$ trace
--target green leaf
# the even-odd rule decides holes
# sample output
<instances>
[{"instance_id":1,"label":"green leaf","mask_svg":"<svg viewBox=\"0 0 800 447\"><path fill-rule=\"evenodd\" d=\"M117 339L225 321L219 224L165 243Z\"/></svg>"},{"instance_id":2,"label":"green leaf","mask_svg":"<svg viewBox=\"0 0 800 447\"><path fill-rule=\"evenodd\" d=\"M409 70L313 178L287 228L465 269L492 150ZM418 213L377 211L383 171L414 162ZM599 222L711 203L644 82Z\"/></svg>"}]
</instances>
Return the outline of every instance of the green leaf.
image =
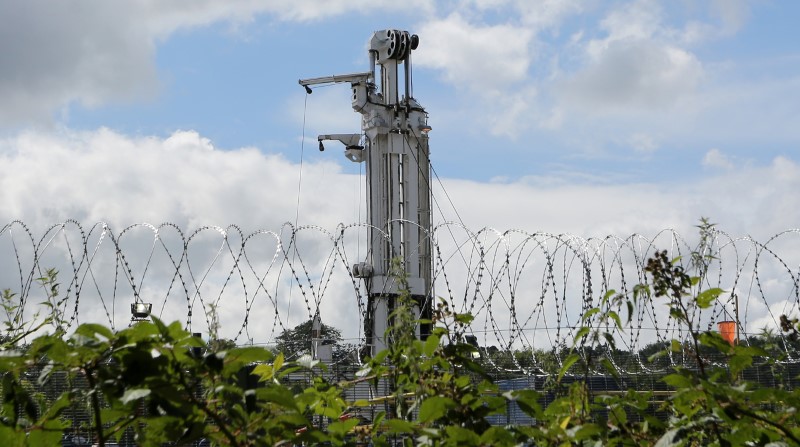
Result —
<instances>
[{"instance_id":1,"label":"green leaf","mask_svg":"<svg viewBox=\"0 0 800 447\"><path fill-rule=\"evenodd\" d=\"M473 321L474 317L471 313L454 313L453 315L454 321L466 325L468 325Z\"/></svg>"},{"instance_id":2,"label":"green leaf","mask_svg":"<svg viewBox=\"0 0 800 447\"><path fill-rule=\"evenodd\" d=\"M267 388L258 388L256 391L258 397L268 402L271 402L279 405L285 408L293 410L298 410L297 402L293 393L289 389L282 386L276 386L271 386Z\"/></svg>"},{"instance_id":3,"label":"green leaf","mask_svg":"<svg viewBox=\"0 0 800 447\"><path fill-rule=\"evenodd\" d=\"M259 380L263 382L272 380L280 377L279 371L284 367L284 356L282 352L279 352L276 356L272 364L262 363L255 366L252 372L254 375L259 376Z\"/></svg>"},{"instance_id":4,"label":"green leaf","mask_svg":"<svg viewBox=\"0 0 800 447\"><path fill-rule=\"evenodd\" d=\"M671 317L682 322L686 322L687 318L684 312L678 308L675 307L671 307L669 313Z\"/></svg>"},{"instance_id":5,"label":"green leaf","mask_svg":"<svg viewBox=\"0 0 800 447\"><path fill-rule=\"evenodd\" d=\"M423 423L429 422L443 417L447 413L448 409L455 406L455 402L449 398L438 396L433 396L423 400L419 413L419 421Z\"/></svg>"},{"instance_id":6,"label":"green leaf","mask_svg":"<svg viewBox=\"0 0 800 447\"><path fill-rule=\"evenodd\" d=\"M72 392L68 391L61 394L57 400L50 405L46 412L42 417L42 419L51 419L59 417L64 410L70 407L72 403L71 398L73 397Z\"/></svg>"},{"instance_id":7,"label":"green leaf","mask_svg":"<svg viewBox=\"0 0 800 447\"><path fill-rule=\"evenodd\" d=\"M30 431L27 441L27 445L34 446L41 446L60 445L63 430L69 425L64 421L53 420L45 422L42 426L37 429Z\"/></svg>"},{"instance_id":8,"label":"green leaf","mask_svg":"<svg viewBox=\"0 0 800 447\"><path fill-rule=\"evenodd\" d=\"M353 418L342 421L336 421L329 424L328 425L327 429L329 433L336 435L344 436L351 430L359 424L359 420L357 418Z\"/></svg>"},{"instance_id":9,"label":"green leaf","mask_svg":"<svg viewBox=\"0 0 800 447\"><path fill-rule=\"evenodd\" d=\"M620 330L624 330L621 320L618 314L614 311L609 311L607 315L615 321L616 325Z\"/></svg>"},{"instance_id":10,"label":"green leaf","mask_svg":"<svg viewBox=\"0 0 800 447\"><path fill-rule=\"evenodd\" d=\"M152 315L151 314L151 319L154 325L157 329L159 334L163 335L161 336L165 336L169 333L167 326L158 318Z\"/></svg>"},{"instance_id":11,"label":"green leaf","mask_svg":"<svg viewBox=\"0 0 800 447\"><path fill-rule=\"evenodd\" d=\"M729 364L731 371L731 375L736 376L742 371L746 368L752 365L753 356L748 353L742 352L741 351L733 355L729 360Z\"/></svg>"},{"instance_id":12,"label":"green leaf","mask_svg":"<svg viewBox=\"0 0 800 447\"><path fill-rule=\"evenodd\" d=\"M385 411L381 411L374 417L372 425L371 432L373 435L377 434L386 416L386 412Z\"/></svg>"},{"instance_id":13,"label":"green leaf","mask_svg":"<svg viewBox=\"0 0 800 447\"><path fill-rule=\"evenodd\" d=\"M439 347L440 339L437 335L429 335L425 342L423 350L424 355L429 357L433 355L436 349Z\"/></svg>"},{"instance_id":14,"label":"green leaf","mask_svg":"<svg viewBox=\"0 0 800 447\"><path fill-rule=\"evenodd\" d=\"M13 447L16 446L26 446L26 441L27 433L21 429L15 430L14 428L5 426L0 426L0 439L2 439L5 446ZM58 445L53 443L52 445ZM47 445L46 443L41 445Z\"/></svg>"},{"instance_id":15,"label":"green leaf","mask_svg":"<svg viewBox=\"0 0 800 447\"><path fill-rule=\"evenodd\" d=\"M603 332L602 334L607 343L609 347L615 348L616 346L616 342L614 339L613 334L607 332Z\"/></svg>"},{"instance_id":16,"label":"green leaf","mask_svg":"<svg viewBox=\"0 0 800 447\"><path fill-rule=\"evenodd\" d=\"M575 432L574 437L576 441L582 440L586 440L594 438L601 437L604 431L596 424L592 423L586 423L578 428Z\"/></svg>"},{"instance_id":17,"label":"green leaf","mask_svg":"<svg viewBox=\"0 0 800 447\"><path fill-rule=\"evenodd\" d=\"M121 407L119 408L101 408L100 413L102 421L113 421L122 419L126 417L131 414L130 410Z\"/></svg>"},{"instance_id":18,"label":"green leaf","mask_svg":"<svg viewBox=\"0 0 800 447\"><path fill-rule=\"evenodd\" d=\"M478 445L480 439L478 435L472 430L454 425L449 425L444 429L447 435L446 439L454 445ZM497 438L493 442L497 443Z\"/></svg>"},{"instance_id":19,"label":"green leaf","mask_svg":"<svg viewBox=\"0 0 800 447\"><path fill-rule=\"evenodd\" d=\"M82 324L76 329L75 334L79 334L88 337L101 340L102 341L107 341L113 339L114 335L112 331L108 328L104 326L99 324L89 323Z\"/></svg>"},{"instance_id":20,"label":"green leaf","mask_svg":"<svg viewBox=\"0 0 800 447\"><path fill-rule=\"evenodd\" d=\"M601 363L603 366L613 377L618 378L619 376L617 369L607 357L603 357L601 360Z\"/></svg>"},{"instance_id":21,"label":"green leaf","mask_svg":"<svg viewBox=\"0 0 800 447\"><path fill-rule=\"evenodd\" d=\"M638 284L634 286L634 292L633 296L635 301L639 298L648 298L651 294L651 290L649 284Z\"/></svg>"},{"instance_id":22,"label":"green leaf","mask_svg":"<svg viewBox=\"0 0 800 447\"><path fill-rule=\"evenodd\" d=\"M581 358L577 353L572 353L565 359L559 371L558 378L559 382L563 378L564 374Z\"/></svg>"},{"instance_id":23,"label":"green leaf","mask_svg":"<svg viewBox=\"0 0 800 447\"><path fill-rule=\"evenodd\" d=\"M371 363L378 364L380 364L384 362L385 358L389 355L389 351L388 349L384 349L376 354L372 359Z\"/></svg>"},{"instance_id":24,"label":"green leaf","mask_svg":"<svg viewBox=\"0 0 800 447\"><path fill-rule=\"evenodd\" d=\"M523 412L534 418L542 418L542 409L539 401L541 394L533 390L517 390L503 396L514 400Z\"/></svg>"},{"instance_id":25,"label":"green leaf","mask_svg":"<svg viewBox=\"0 0 800 447\"><path fill-rule=\"evenodd\" d=\"M590 332L590 328L585 326L582 326L578 331L574 337L573 344L574 345L587 336Z\"/></svg>"},{"instance_id":26,"label":"green leaf","mask_svg":"<svg viewBox=\"0 0 800 447\"><path fill-rule=\"evenodd\" d=\"M487 430L480 434L480 439L478 444L483 446L496 445L520 445L515 440L511 432L506 427L492 426Z\"/></svg>"},{"instance_id":27,"label":"green leaf","mask_svg":"<svg viewBox=\"0 0 800 447\"><path fill-rule=\"evenodd\" d=\"M733 350L733 347L716 332L703 332L698 337L701 344L705 346L712 347L724 353L727 353Z\"/></svg>"},{"instance_id":28,"label":"green leaf","mask_svg":"<svg viewBox=\"0 0 800 447\"><path fill-rule=\"evenodd\" d=\"M390 419L385 421L386 431L391 434L409 433L413 433L414 429L414 425L407 421L399 419Z\"/></svg>"},{"instance_id":29,"label":"green leaf","mask_svg":"<svg viewBox=\"0 0 800 447\"><path fill-rule=\"evenodd\" d=\"M277 356L275 358L273 364L273 371L275 372L280 371L284 363L284 356L282 352L279 352Z\"/></svg>"},{"instance_id":30,"label":"green leaf","mask_svg":"<svg viewBox=\"0 0 800 447\"><path fill-rule=\"evenodd\" d=\"M126 329L120 331L118 335L120 338L125 337L130 340L141 340L152 337L158 333L157 327L152 323L148 321L141 321Z\"/></svg>"},{"instance_id":31,"label":"green leaf","mask_svg":"<svg viewBox=\"0 0 800 447\"><path fill-rule=\"evenodd\" d=\"M725 291L719 288L712 288L704 291L697 295L696 300L697 304L699 308L704 309L710 307L715 300Z\"/></svg>"},{"instance_id":32,"label":"green leaf","mask_svg":"<svg viewBox=\"0 0 800 447\"><path fill-rule=\"evenodd\" d=\"M265 364L258 364L253 369L252 374L258 376L260 381L271 381L274 376L274 372L273 365Z\"/></svg>"},{"instance_id":33,"label":"green leaf","mask_svg":"<svg viewBox=\"0 0 800 447\"><path fill-rule=\"evenodd\" d=\"M662 381L671 386L677 389L686 389L690 388L694 386L691 379L685 376L675 373L677 374L670 374L664 377Z\"/></svg>"},{"instance_id":34,"label":"green leaf","mask_svg":"<svg viewBox=\"0 0 800 447\"><path fill-rule=\"evenodd\" d=\"M224 358L224 373L229 374L237 372L242 367L246 365L258 362L265 362L272 359L272 353L268 350L262 347L252 346L247 347L233 348L228 350Z\"/></svg>"},{"instance_id":35,"label":"green leaf","mask_svg":"<svg viewBox=\"0 0 800 447\"><path fill-rule=\"evenodd\" d=\"M593 316L594 315L600 312L600 308L592 308L584 314L581 318L582 322L587 320Z\"/></svg>"}]
</instances>

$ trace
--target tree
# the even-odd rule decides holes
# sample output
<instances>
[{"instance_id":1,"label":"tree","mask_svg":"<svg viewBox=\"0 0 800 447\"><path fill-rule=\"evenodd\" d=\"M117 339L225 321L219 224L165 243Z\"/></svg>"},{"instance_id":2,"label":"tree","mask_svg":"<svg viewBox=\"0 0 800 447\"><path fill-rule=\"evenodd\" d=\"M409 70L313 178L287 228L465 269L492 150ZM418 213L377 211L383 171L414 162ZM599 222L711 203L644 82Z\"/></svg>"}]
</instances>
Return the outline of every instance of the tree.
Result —
<instances>
[{"instance_id":1,"label":"tree","mask_svg":"<svg viewBox=\"0 0 800 447\"><path fill-rule=\"evenodd\" d=\"M292 360L311 353L312 327L313 319L310 319L290 329L285 329L276 339L277 343L274 351L283 353L286 359ZM329 340L333 342L334 346L333 348L334 352L342 350L344 348L340 342L342 339L341 331L331 326L322 323L321 338L324 340Z\"/></svg>"}]
</instances>

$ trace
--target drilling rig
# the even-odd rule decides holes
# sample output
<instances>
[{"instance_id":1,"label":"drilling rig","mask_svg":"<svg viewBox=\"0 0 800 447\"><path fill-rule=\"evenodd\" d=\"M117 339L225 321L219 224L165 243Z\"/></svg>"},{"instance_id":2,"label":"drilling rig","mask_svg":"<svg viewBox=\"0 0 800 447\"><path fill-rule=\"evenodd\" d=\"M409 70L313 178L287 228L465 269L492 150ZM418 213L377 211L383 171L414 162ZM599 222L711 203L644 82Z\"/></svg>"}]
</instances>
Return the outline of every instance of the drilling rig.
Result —
<instances>
[{"instance_id":1,"label":"drilling rig","mask_svg":"<svg viewBox=\"0 0 800 447\"><path fill-rule=\"evenodd\" d=\"M366 164L367 211L368 219L368 252L365 260L351 266L351 274L364 282L367 298L364 333L369 354L373 356L388 346L386 334L390 324L390 316L401 293L408 293L412 297L417 313L422 320L430 320L432 307L431 208L430 169L427 113L414 97L411 56L419 44L419 37L406 31L390 29L375 32L370 40L369 50L370 70L365 72L299 80L309 94L313 85L349 82L352 91L351 102L353 110L361 115L361 132L350 134L327 134L318 136L320 150L324 150L324 140L340 141L345 147L345 156L353 162ZM417 337L426 338L430 330L430 324L421 324L417 330Z\"/></svg>"}]
</instances>

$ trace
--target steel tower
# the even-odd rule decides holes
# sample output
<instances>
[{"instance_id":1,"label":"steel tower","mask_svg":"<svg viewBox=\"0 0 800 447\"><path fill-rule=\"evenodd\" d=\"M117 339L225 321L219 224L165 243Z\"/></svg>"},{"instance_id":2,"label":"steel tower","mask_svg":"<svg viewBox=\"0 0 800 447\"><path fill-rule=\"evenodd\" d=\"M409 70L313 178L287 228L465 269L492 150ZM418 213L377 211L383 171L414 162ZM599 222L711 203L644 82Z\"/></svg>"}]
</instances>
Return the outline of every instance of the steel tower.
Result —
<instances>
[{"instance_id":1,"label":"steel tower","mask_svg":"<svg viewBox=\"0 0 800 447\"><path fill-rule=\"evenodd\" d=\"M309 94L312 85L348 82L352 89L352 109L361 115L361 134L330 134L317 136L323 151L323 140L336 140L345 144L345 156L354 163L366 162L369 249L366 261L353 265L351 271L354 277L363 279L368 296L365 332L371 355L385 349L390 341L385 336L396 300L402 289L406 288L416 304L416 309L421 318L429 319L431 314L432 280L432 266L430 237L431 213L430 170L427 113L414 98L411 62L411 55L420 42L418 36L400 30L384 30L373 33L369 48L370 70L366 72L299 80ZM425 339L429 331L429 325L421 325L418 335ZM400 280L394 267L399 267L405 278L405 287Z\"/></svg>"}]
</instances>

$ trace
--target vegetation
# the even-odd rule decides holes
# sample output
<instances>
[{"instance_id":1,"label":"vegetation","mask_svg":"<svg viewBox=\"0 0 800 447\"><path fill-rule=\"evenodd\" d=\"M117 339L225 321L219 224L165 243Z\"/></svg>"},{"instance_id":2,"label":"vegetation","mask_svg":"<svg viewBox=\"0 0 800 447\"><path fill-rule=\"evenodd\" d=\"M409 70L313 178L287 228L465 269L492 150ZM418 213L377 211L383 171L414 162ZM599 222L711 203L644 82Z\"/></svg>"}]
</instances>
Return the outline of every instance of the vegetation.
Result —
<instances>
[{"instance_id":1,"label":"vegetation","mask_svg":"<svg viewBox=\"0 0 800 447\"><path fill-rule=\"evenodd\" d=\"M742 379L742 372L755 364L774 367L781 359L767 338L762 345L730 345L716 333L699 330L691 319L696 311L711 306L722 290L700 288L711 256L702 245L710 226L701 227L701 244L686 265L660 251L647 262L651 283L637 286L630 295L608 292L599 307L586 313L572 346L559 353L560 364L554 358L549 395L530 389L502 392L486 373L484 361L473 356L479 349L463 340L472 316L453 312L442 302L433 313L433 333L425 340L414 339L412 303L406 293L399 297L389 334L390 347L365 364L355 379L332 384L322 378L323 366L304 357L291 362L265 348L208 344L184 330L179 323L166 324L154 318L117 332L96 324L82 324L71 334L65 334L57 311L42 324L53 326L52 333L33 337L42 327L25 324L9 290L2 295L7 327L0 348L1 381L0 440L7 446L61 445L64 430L81 431L101 446L127 439L141 446L186 444L203 439L220 446L315 445L435 445L640 446L765 446L800 445L800 390L778 387L761 387ZM650 348L652 362L674 351L688 356L693 363L675 368L662 379L670 391L655 404L653 392L591 393L587 384L591 368L602 367L612 376L618 374L605 352L616 352L608 327L624 328L642 301L659 300L691 335L687 341L677 340ZM377 400L347 400L345 390L364 383L392 392ZM490 425L489 418L503 414L516 407L532 418L531 425ZM356 408L380 405L383 410L368 425L348 416ZM55 307L59 306L55 271L40 279ZM493 361L512 365L531 361L522 355L513 360L496 351ZM783 330L800 338L800 322L785 317ZM82 427L69 426L76 412L87 415ZM74 385L58 392L51 385L58 380ZM301 388L288 383L300 374L307 379ZM710 353L724 360L722 364L708 361Z\"/></svg>"},{"instance_id":2,"label":"vegetation","mask_svg":"<svg viewBox=\"0 0 800 447\"><path fill-rule=\"evenodd\" d=\"M276 339L275 353L282 353L285 359L290 360L299 358L305 355L311 355L311 339L313 319L310 319L290 329L284 329ZM340 330L321 322L321 339L326 344L331 344L332 348L333 360L338 363L351 363L353 355L351 355L356 349L354 345L342 343L342 336Z\"/></svg>"}]
</instances>

